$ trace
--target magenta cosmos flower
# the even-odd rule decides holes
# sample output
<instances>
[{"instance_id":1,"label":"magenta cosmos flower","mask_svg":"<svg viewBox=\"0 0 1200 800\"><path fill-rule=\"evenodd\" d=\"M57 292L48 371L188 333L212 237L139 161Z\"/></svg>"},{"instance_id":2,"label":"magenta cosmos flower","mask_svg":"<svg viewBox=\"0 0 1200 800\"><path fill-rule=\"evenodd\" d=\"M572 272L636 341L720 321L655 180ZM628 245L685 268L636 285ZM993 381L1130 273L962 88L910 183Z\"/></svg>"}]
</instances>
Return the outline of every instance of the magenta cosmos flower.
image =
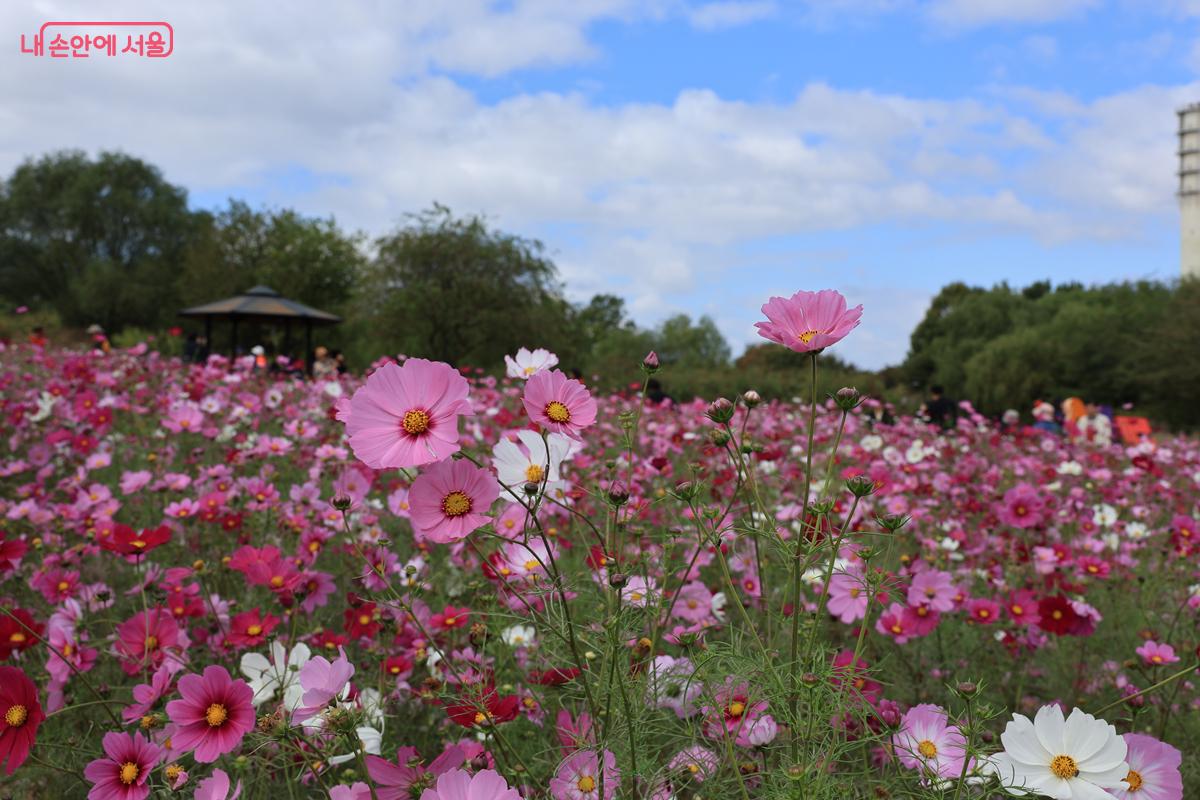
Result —
<instances>
[{"instance_id":1,"label":"magenta cosmos flower","mask_svg":"<svg viewBox=\"0 0 1200 800\"><path fill-rule=\"evenodd\" d=\"M905 767L916 769L944 778L957 777L961 774L966 745L964 736L958 727L950 725L945 710L933 704L922 704L913 707L902 717L900 730L893 736L893 744L898 758Z\"/></svg>"},{"instance_id":2,"label":"magenta cosmos flower","mask_svg":"<svg viewBox=\"0 0 1200 800\"><path fill-rule=\"evenodd\" d=\"M400 366L390 362L371 374L350 400L346 428L352 450L363 463L375 469L403 467L408 468L442 460L459 450L458 416L473 413L467 396L469 389L468 381L448 364L412 358Z\"/></svg>"},{"instance_id":3,"label":"magenta cosmos flower","mask_svg":"<svg viewBox=\"0 0 1200 800\"><path fill-rule=\"evenodd\" d=\"M88 794L88 800L142 800L150 794L150 787L146 785L151 772L162 756L162 751L139 733L110 732L104 735L101 743L106 756L92 761L85 767L84 775L93 785Z\"/></svg>"},{"instance_id":4,"label":"magenta cosmos flower","mask_svg":"<svg viewBox=\"0 0 1200 800\"><path fill-rule=\"evenodd\" d=\"M477 772L473 775L462 769L455 769L438 776L435 788L426 788L420 796L420 800L522 800L517 789L510 788L502 776L490 769Z\"/></svg>"},{"instance_id":5,"label":"magenta cosmos flower","mask_svg":"<svg viewBox=\"0 0 1200 800\"><path fill-rule=\"evenodd\" d=\"M581 441L580 432L596 422L597 404L580 381L569 378L559 370L537 372L527 381L523 397L524 408L531 419L545 430L562 434Z\"/></svg>"},{"instance_id":6,"label":"magenta cosmos flower","mask_svg":"<svg viewBox=\"0 0 1200 800\"><path fill-rule=\"evenodd\" d=\"M616 795L620 782L614 754L606 749L603 755L603 798L600 793L601 779L600 758L595 750L578 750L562 762L550 782L549 786L553 800L608 800Z\"/></svg>"},{"instance_id":7,"label":"magenta cosmos flower","mask_svg":"<svg viewBox=\"0 0 1200 800\"><path fill-rule=\"evenodd\" d=\"M863 307L859 305L849 310L844 296L834 290L825 289L818 292L798 291L789 298L773 297L760 308L769 321L756 323L760 336L801 353L819 351L838 342L860 323Z\"/></svg>"},{"instance_id":8,"label":"magenta cosmos flower","mask_svg":"<svg viewBox=\"0 0 1200 800\"><path fill-rule=\"evenodd\" d=\"M1181 754L1179 750L1148 735L1129 733L1122 736L1128 746L1127 757L1129 771L1124 781L1128 787L1110 788L1109 793L1123 800L1182 800L1184 795L1180 770Z\"/></svg>"},{"instance_id":9,"label":"magenta cosmos flower","mask_svg":"<svg viewBox=\"0 0 1200 800\"><path fill-rule=\"evenodd\" d=\"M178 690L183 699L170 701L167 705L168 717L179 727L172 738L174 749L181 751L193 750L196 761L205 763L215 761L219 756L236 748L255 723L255 714L252 704L253 692L243 680L233 680L225 668L210 664L201 675L189 674L179 679Z\"/></svg>"},{"instance_id":10,"label":"magenta cosmos flower","mask_svg":"<svg viewBox=\"0 0 1200 800\"><path fill-rule=\"evenodd\" d=\"M414 482L409 493L410 519L415 529L426 539L443 544L460 540L489 521L488 511L499 495L500 485L491 473L468 462L448 460L435 465L420 475Z\"/></svg>"}]
</instances>

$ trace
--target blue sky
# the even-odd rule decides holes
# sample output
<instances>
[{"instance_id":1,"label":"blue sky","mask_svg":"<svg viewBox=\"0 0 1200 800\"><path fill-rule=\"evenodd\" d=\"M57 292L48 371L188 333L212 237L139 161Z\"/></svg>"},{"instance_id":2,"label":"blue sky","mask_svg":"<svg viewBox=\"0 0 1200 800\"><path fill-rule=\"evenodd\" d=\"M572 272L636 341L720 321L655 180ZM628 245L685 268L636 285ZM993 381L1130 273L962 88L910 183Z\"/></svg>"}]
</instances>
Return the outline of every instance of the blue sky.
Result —
<instances>
[{"instance_id":1,"label":"blue sky","mask_svg":"<svg viewBox=\"0 0 1200 800\"><path fill-rule=\"evenodd\" d=\"M290 206L376 236L436 199L461 213L483 213L501 228L544 240L575 300L603 291L623 295L638 322L649 325L676 312L712 315L736 349L753 340L759 306L771 295L832 286L866 307L863 326L840 346L842 355L871 368L902 360L910 331L939 287L955 279L976 283L1173 278L1178 274L1178 224L1174 198L1174 108L1200 98L1197 0L512 0L238 4L221 1L174 9L152 2L67 2L0 9L0 28L13 47L0 49L0 170L53 148L118 149L153 161L201 207L218 207L231 195L259 205ZM54 62L19 55L15 41L48 19L168 19L176 29L177 51L169 60Z\"/></svg>"}]
</instances>

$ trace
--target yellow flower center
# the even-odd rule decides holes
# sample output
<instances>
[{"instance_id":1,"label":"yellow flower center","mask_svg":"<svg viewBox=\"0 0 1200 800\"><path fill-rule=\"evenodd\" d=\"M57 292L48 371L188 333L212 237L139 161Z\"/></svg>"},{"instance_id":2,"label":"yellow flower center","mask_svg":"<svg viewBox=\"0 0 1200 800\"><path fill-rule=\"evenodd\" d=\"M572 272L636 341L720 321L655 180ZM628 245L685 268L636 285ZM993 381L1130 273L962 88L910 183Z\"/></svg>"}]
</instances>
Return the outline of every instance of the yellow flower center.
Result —
<instances>
[{"instance_id":1,"label":"yellow flower center","mask_svg":"<svg viewBox=\"0 0 1200 800\"><path fill-rule=\"evenodd\" d=\"M424 433L429 430L431 419L429 413L422 409L413 409L405 413L401 425L402 429L409 435L418 435Z\"/></svg>"},{"instance_id":2,"label":"yellow flower center","mask_svg":"<svg viewBox=\"0 0 1200 800\"><path fill-rule=\"evenodd\" d=\"M532 571L536 569L540 566L538 561L535 559L528 559L524 564L524 568L528 571Z\"/></svg>"},{"instance_id":3,"label":"yellow flower center","mask_svg":"<svg viewBox=\"0 0 1200 800\"><path fill-rule=\"evenodd\" d=\"M7 725L11 727L19 727L23 725L28 717L28 711L24 705L17 704L10 707L7 711L4 718Z\"/></svg>"},{"instance_id":4,"label":"yellow flower center","mask_svg":"<svg viewBox=\"0 0 1200 800\"><path fill-rule=\"evenodd\" d=\"M544 476L544 471L541 465L533 464L526 469L526 481L530 483L540 483Z\"/></svg>"},{"instance_id":5,"label":"yellow flower center","mask_svg":"<svg viewBox=\"0 0 1200 800\"><path fill-rule=\"evenodd\" d=\"M820 333L820 331L809 329L798 334L797 338L805 344L808 344L814 337Z\"/></svg>"},{"instance_id":6,"label":"yellow flower center","mask_svg":"<svg viewBox=\"0 0 1200 800\"><path fill-rule=\"evenodd\" d=\"M592 775L582 775L577 782L577 787L581 792L588 793L595 791L596 782Z\"/></svg>"},{"instance_id":7,"label":"yellow flower center","mask_svg":"<svg viewBox=\"0 0 1200 800\"><path fill-rule=\"evenodd\" d=\"M739 717L744 713L745 707L745 703L736 700L735 702L731 703L728 710L731 717Z\"/></svg>"},{"instance_id":8,"label":"yellow flower center","mask_svg":"<svg viewBox=\"0 0 1200 800\"><path fill-rule=\"evenodd\" d=\"M451 517L457 517L466 514L471 510L472 504L471 498L462 491L453 491L445 496L442 502L442 510L445 515Z\"/></svg>"},{"instance_id":9,"label":"yellow flower center","mask_svg":"<svg viewBox=\"0 0 1200 800\"><path fill-rule=\"evenodd\" d=\"M167 778L172 781L177 779L182 771L182 767L177 764L171 764L166 767L164 771Z\"/></svg>"},{"instance_id":10,"label":"yellow flower center","mask_svg":"<svg viewBox=\"0 0 1200 800\"><path fill-rule=\"evenodd\" d=\"M447 626L452 626L457 622L457 618L455 616L452 616L445 618L444 623Z\"/></svg>"},{"instance_id":11,"label":"yellow flower center","mask_svg":"<svg viewBox=\"0 0 1200 800\"><path fill-rule=\"evenodd\" d=\"M212 727L217 727L222 725L227 719L227 711L224 705L217 703L213 703L208 708L205 715L206 722Z\"/></svg>"},{"instance_id":12,"label":"yellow flower center","mask_svg":"<svg viewBox=\"0 0 1200 800\"><path fill-rule=\"evenodd\" d=\"M147 544L147 542L141 539L138 539L131 542L132 546L138 549L144 548Z\"/></svg>"},{"instance_id":13,"label":"yellow flower center","mask_svg":"<svg viewBox=\"0 0 1200 800\"><path fill-rule=\"evenodd\" d=\"M927 759L935 757L938 751L936 746L931 740L921 740L918 745L918 751L922 757Z\"/></svg>"},{"instance_id":14,"label":"yellow flower center","mask_svg":"<svg viewBox=\"0 0 1200 800\"><path fill-rule=\"evenodd\" d=\"M262 626L257 624L251 624L247 629L247 634L251 636L257 636L261 634L263 630Z\"/></svg>"},{"instance_id":15,"label":"yellow flower center","mask_svg":"<svg viewBox=\"0 0 1200 800\"><path fill-rule=\"evenodd\" d=\"M700 771L700 766L693 762L686 764L687 769L690 773L695 774Z\"/></svg>"},{"instance_id":16,"label":"yellow flower center","mask_svg":"<svg viewBox=\"0 0 1200 800\"><path fill-rule=\"evenodd\" d=\"M69 643L67 643L62 646L62 654L69 657L73 651L73 646Z\"/></svg>"},{"instance_id":17,"label":"yellow flower center","mask_svg":"<svg viewBox=\"0 0 1200 800\"><path fill-rule=\"evenodd\" d=\"M146 638L145 643L145 650L151 650L156 648L158 644L158 641L156 637L151 635Z\"/></svg>"},{"instance_id":18,"label":"yellow flower center","mask_svg":"<svg viewBox=\"0 0 1200 800\"><path fill-rule=\"evenodd\" d=\"M1058 755L1050 762L1050 769L1054 775L1062 779L1068 779L1078 777L1079 771L1076 760L1069 755Z\"/></svg>"},{"instance_id":19,"label":"yellow flower center","mask_svg":"<svg viewBox=\"0 0 1200 800\"><path fill-rule=\"evenodd\" d=\"M61 592L65 592L70 588L70 584L66 580L60 581L57 585L57 590Z\"/></svg>"},{"instance_id":20,"label":"yellow flower center","mask_svg":"<svg viewBox=\"0 0 1200 800\"><path fill-rule=\"evenodd\" d=\"M1128 773L1125 781L1129 786L1128 792L1136 792L1140 790L1143 784L1143 779L1139 772L1131 769Z\"/></svg>"},{"instance_id":21,"label":"yellow flower center","mask_svg":"<svg viewBox=\"0 0 1200 800\"><path fill-rule=\"evenodd\" d=\"M121 766L120 777L121 782L126 785L131 785L137 780L140 771L138 766L132 762L126 762Z\"/></svg>"},{"instance_id":22,"label":"yellow flower center","mask_svg":"<svg viewBox=\"0 0 1200 800\"><path fill-rule=\"evenodd\" d=\"M525 376L531 376L537 372L537 367L533 366L528 366L522 369Z\"/></svg>"},{"instance_id":23,"label":"yellow flower center","mask_svg":"<svg viewBox=\"0 0 1200 800\"><path fill-rule=\"evenodd\" d=\"M27 637L24 633L20 631L15 631L10 636L10 642L12 643L19 644L25 642Z\"/></svg>"},{"instance_id":24,"label":"yellow flower center","mask_svg":"<svg viewBox=\"0 0 1200 800\"><path fill-rule=\"evenodd\" d=\"M1064 616L1062 610L1057 610L1052 611L1051 615L1054 620L1061 620Z\"/></svg>"},{"instance_id":25,"label":"yellow flower center","mask_svg":"<svg viewBox=\"0 0 1200 800\"><path fill-rule=\"evenodd\" d=\"M270 580L271 587L278 588L282 587L285 581L284 577L280 575L274 575Z\"/></svg>"},{"instance_id":26,"label":"yellow flower center","mask_svg":"<svg viewBox=\"0 0 1200 800\"><path fill-rule=\"evenodd\" d=\"M555 400L548 403L544 409L544 413L552 422L561 424L569 422L571 418L571 414L566 405L559 401Z\"/></svg>"},{"instance_id":27,"label":"yellow flower center","mask_svg":"<svg viewBox=\"0 0 1200 800\"><path fill-rule=\"evenodd\" d=\"M358 619L360 625L368 625L371 621L371 617L366 614L361 614Z\"/></svg>"},{"instance_id":28,"label":"yellow flower center","mask_svg":"<svg viewBox=\"0 0 1200 800\"><path fill-rule=\"evenodd\" d=\"M852 587L849 593L851 598L857 598L861 593L861 589L857 587Z\"/></svg>"},{"instance_id":29,"label":"yellow flower center","mask_svg":"<svg viewBox=\"0 0 1200 800\"><path fill-rule=\"evenodd\" d=\"M1024 610L1022 606L1018 604L1014 604L1011 608L1012 613L1016 616L1019 616L1023 614Z\"/></svg>"}]
</instances>

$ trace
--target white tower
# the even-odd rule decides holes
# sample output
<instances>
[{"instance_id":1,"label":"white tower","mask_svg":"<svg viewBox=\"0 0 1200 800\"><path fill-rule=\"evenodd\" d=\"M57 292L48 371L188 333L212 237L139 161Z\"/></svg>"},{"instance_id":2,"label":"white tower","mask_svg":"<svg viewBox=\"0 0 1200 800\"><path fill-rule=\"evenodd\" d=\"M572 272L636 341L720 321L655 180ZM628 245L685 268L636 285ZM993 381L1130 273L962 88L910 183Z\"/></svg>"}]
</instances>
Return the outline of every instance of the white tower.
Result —
<instances>
[{"instance_id":1,"label":"white tower","mask_svg":"<svg viewBox=\"0 0 1200 800\"><path fill-rule=\"evenodd\" d=\"M1200 280L1200 103L1194 103L1178 110L1179 199L1181 216L1181 273L1184 278L1192 277Z\"/></svg>"}]
</instances>

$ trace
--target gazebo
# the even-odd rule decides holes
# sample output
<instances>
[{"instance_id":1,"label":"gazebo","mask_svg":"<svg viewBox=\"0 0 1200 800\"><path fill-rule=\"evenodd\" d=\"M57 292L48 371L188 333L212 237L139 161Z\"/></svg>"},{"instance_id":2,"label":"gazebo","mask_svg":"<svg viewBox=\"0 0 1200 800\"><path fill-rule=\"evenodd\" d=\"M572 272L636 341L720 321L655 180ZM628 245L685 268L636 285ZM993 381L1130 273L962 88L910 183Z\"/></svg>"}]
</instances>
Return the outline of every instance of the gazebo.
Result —
<instances>
[{"instance_id":1,"label":"gazebo","mask_svg":"<svg viewBox=\"0 0 1200 800\"><path fill-rule=\"evenodd\" d=\"M290 342L292 321L303 325L305 333L306 367L311 374L313 352L312 343L312 329L314 325L334 325L343 321L340 317L285 298L273 289L260 285L252 288L242 294L180 311L177 316L204 320L206 341L212 346L212 324L214 319L227 320L232 323L230 354L234 357L238 344L238 326L241 321L278 325L282 324L284 328L285 348Z\"/></svg>"}]
</instances>

